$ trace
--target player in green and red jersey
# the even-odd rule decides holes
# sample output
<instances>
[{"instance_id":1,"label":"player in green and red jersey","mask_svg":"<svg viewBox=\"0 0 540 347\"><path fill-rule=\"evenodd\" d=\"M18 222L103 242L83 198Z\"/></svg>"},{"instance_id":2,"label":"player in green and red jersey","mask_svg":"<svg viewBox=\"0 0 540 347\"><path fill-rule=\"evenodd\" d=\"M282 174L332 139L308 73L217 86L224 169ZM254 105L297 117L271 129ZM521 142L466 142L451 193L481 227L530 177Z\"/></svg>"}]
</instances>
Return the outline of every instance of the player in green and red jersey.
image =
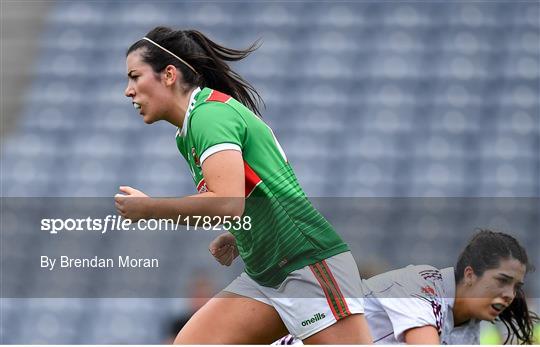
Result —
<instances>
[{"instance_id":1,"label":"player in green and red jersey","mask_svg":"<svg viewBox=\"0 0 540 347\"><path fill-rule=\"evenodd\" d=\"M255 90L224 63L242 59L255 49L255 45L244 51L229 49L216 44L197 31L176 31L159 26L130 47L127 54L128 85L125 92L148 124L163 119L178 127L176 137L178 149L187 161L199 195L176 199L150 199L143 193L130 187L120 187L123 193L116 196L117 209L122 216L132 219L175 218L179 216L207 216L223 218L250 216L249 227L231 228L211 243L210 251L221 264L229 265L239 252L245 264L245 272L195 314L181 331L175 342L184 344L215 343L235 344L246 343L271 343L288 331L306 343L370 343L371 339L363 314L362 293L355 263L348 248L331 226L310 203L299 185L286 156L270 128L259 117Z\"/></svg>"}]
</instances>

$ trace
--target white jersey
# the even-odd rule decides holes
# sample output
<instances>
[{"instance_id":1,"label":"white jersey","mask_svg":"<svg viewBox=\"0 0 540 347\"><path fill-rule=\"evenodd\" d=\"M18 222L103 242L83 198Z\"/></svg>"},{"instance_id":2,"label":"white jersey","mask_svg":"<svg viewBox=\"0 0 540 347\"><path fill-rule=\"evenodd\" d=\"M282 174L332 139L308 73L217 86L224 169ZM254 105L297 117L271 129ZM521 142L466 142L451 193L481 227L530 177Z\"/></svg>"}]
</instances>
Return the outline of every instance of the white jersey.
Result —
<instances>
[{"instance_id":1,"label":"white jersey","mask_svg":"<svg viewBox=\"0 0 540 347\"><path fill-rule=\"evenodd\" d=\"M431 266L425 265L416 266L410 265L404 268L384 273L364 281L365 305L366 318L375 344L391 344L404 343L404 332L412 328L430 325L435 327L440 335L440 344L479 344L479 332L480 326L478 321L472 320L465 324L454 328L453 313L453 307L455 299L455 287L454 268L439 270Z\"/></svg>"},{"instance_id":2,"label":"white jersey","mask_svg":"<svg viewBox=\"0 0 540 347\"><path fill-rule=\"evenodd\" d=\"M404 343L404 332L409 329L429 325L434 326L438 331L441 344L455 344L466 345L479 344L480 325L479 321L473 320L454 328L453 307L455 299L455 280L453 267L440 270L428 265L410 265L404 268L384 273L363 281L363 289L365 296L365 315L375 344L399 344ZM273 344L298 344L299 340L293 340L289 337L285 337Z\"/></svg>"}]
</instances>

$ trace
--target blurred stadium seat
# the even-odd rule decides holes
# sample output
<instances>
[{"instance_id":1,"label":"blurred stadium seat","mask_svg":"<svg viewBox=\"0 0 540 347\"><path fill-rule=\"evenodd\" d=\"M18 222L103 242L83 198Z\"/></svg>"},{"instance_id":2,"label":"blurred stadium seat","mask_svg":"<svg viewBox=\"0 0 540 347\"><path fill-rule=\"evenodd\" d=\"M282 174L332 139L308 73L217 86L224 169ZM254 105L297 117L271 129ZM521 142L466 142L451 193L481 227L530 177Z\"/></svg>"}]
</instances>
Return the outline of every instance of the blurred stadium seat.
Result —
<instances>
[{"instance_id":1,"label":"blurred stadium seat","mask_svg":"<svg viewBox=\"0 0 540 347\"><path fill-rule=\"evenodd\" d=\"M32 81L17 128L2 140L2 181L4 197L112 197L120 185L132 185L154 196L175 196L194 193L193 184L174 142L175 128L162 124L146 127L123 95L125 84L125 49L155 25L198 29L228 46L245 47L260 36L263 46L246 60L232 65L261 92L267 106L263 117L275 131L307 194L314 197L540 197L540 41L539 4L534 2L453 2L449 3L303 2L208 2L58 1L48 16ZM511 222L485 211L456 209L455 215L425 215L421 207L410 208L415 219L395 205L378 214L354 213L354 207L328 216L351 246L361 264L363 255L382 255L389 264L424 262L444 266L463 243L463 235L476 226L510 227L526 245L538 249L538 212L518 203L515 213L523 218ZM137 343L161 343L159 325L179 312L174 300L122 302L116 304L103 299L49 299L49 306L38 300L7 299L2 301L2 342L10 344ZM204 242L193 237L186 245L162 243L163 252L182 253L192 264L211 264ZM28 237L26 254L41 254L40 245ZM40 273L21 274L24 280L39 285ZM237 274L231 271L219 278L224 284ZM433 247L434 241L444 242L447 253ZM92 286L92 276L73 286ZM183 262L178 271L190 272L190 267ZM540 289L537 276L532 288ZM140 285L159 286L142 281ZM98 243L86 245L100 249ZM16 251L6 256L19 257Z\"/></svg>"}]
</instances>

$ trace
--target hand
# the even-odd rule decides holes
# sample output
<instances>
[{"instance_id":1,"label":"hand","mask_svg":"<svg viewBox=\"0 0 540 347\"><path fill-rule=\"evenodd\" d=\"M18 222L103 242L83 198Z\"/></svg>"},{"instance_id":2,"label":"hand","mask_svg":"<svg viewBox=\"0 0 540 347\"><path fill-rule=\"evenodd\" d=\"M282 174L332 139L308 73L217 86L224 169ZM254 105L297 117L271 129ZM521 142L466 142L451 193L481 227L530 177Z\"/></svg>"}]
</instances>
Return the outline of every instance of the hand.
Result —
<instances>
[{"instance_id":1,"label":"hand","mask_svg":"<svg viewBox=\"0 0 540 347\"><path fill-rule=\"evenodd\" d=\"M134 221L141 219L146 219L150 217L148 206L149 196L138 190L128 186L120 186L119 189L123 194L119 193L115 195L115 205L118 212L121 216L127 219Z\"/></svg>"},{"instance_id":2,"label":"hand","mask_svg":"<svg viewBox=\"0 0 540 347\"><path fill-rule=\"evenodd\" d=\"M209 248L210 252L219 263L226 266L230 266L235 258L239 255L238 249L233 235L228 232L220 235L210 243Z\"/></svg>"}]
</instances>

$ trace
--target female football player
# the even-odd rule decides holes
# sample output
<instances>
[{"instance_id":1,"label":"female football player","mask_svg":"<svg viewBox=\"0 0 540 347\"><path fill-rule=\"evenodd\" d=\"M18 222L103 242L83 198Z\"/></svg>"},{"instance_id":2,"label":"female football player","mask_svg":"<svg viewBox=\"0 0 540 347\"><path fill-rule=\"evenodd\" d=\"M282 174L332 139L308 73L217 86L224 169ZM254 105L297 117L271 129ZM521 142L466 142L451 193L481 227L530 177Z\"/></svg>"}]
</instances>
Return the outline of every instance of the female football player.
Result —
<instances>
[{"instance_id":1,"label":"female football player","mask_svg":"<svg viewBox=\"0 0 540 347\"><path fill-rule=\"evenodd\" d=\"M365 314L375 344L457 344L464 345L479 344L480 321L500 321L507 327L506 342L532 344L534 324L538 320L537 316L529 311L522 287L526 273L532 269L525 250L511 235L482 229L471 240L459 257L455 268L438 269L428 265L410 266L378 275L363 281L365 300ZM275 344L295 344L299 342L286 337L280 340Z\"/></svg>"},{"instance_id":2,"label":"female football player","mask_svg":"<svg viewBox=\"0 0 540 347\"><path fill-rule=\"evenodd\" d=\"M218 295L202 307L180 331L175 341L179 344L218 344L269 343L290 332L306 343L363 344L372 342L363 312L362 293L356 265L348 247L324 218L311 204L300 187L284 152L271 130L260 118L259 97L255 89L228 66L227 62L241 60L256 49L256 44L244 51L227 48L217 44L198 31L157 27L129 48L126 57L128 82L125 92L147 125L164 119L177 128L176 139L178 150L188 163L198 194L190 197L164 199L150 198L142 192L130 187L119 187L122 193L115 196L117 210L122 216L133 220L155 218L177 219L179 215L186 219L204 216L224 225L230 231L218 237L210 246L210 252L221 262L228 265L238 252L245 264L245 271Z\"/></svg>"}]
</instances>

